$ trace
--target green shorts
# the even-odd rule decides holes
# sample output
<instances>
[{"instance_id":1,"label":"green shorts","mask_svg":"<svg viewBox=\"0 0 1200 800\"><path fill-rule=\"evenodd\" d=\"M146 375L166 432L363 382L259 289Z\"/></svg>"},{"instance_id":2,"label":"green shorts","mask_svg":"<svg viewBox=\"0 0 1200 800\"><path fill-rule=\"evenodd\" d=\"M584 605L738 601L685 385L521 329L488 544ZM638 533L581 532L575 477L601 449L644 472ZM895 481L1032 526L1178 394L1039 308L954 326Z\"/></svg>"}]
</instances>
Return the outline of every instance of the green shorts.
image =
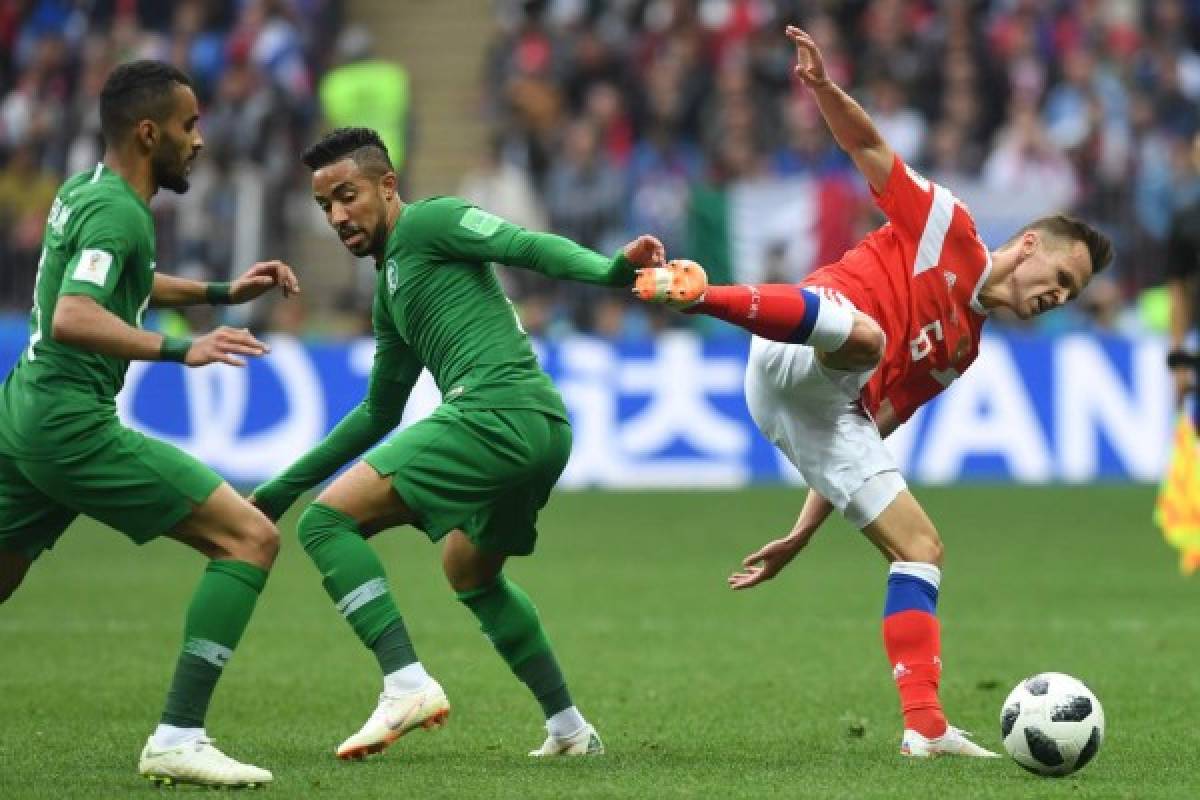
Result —
<instances>
[{"instance_id":1,"label":"green shorts","mask_svg":"<svg viewBox=\"0 0 1200 800\"><path fill-rule=\"evenodd\" d=\"M207 500L223 481L214 471L175 447L115 423L106 427L100 444L86 455L51 461L24 460L0 454L0 550L18 553L32 560L54 544L77 515L84 514L120 531L140 545L172 530L198 506Z\"/></svg>"},{"instance_id":2,"label":"green shorts","mask_svg":"<svg viewBox=\"0 0 1200 800\"><path fill-rule=\"evenodd\" d=\"M453 529L461 529L479 548L509 555L527 555L533 551L537 536L536 520L568 460L571 447L571 429L566 422L533 410L466 410L444 403L430 416L400 432L368 453L365 459L381 476L390 476L396 492L416 516L415 524L436 542Z\"/></svg>"}]
</instances>

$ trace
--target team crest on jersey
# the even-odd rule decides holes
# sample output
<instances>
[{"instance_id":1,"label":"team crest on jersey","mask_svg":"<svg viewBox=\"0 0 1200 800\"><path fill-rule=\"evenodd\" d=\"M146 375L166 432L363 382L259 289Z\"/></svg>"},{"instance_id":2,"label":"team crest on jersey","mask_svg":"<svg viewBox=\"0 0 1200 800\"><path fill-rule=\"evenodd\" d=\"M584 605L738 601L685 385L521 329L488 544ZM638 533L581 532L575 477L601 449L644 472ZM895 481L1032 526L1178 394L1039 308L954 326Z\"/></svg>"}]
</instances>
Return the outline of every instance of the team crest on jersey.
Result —
<instances>
[{"instance_id":1,"label":"team crest on jersey","mask_svg":"<svg viewBox=\"0 0 1200 800\"><path fill-rule=\"evenodd\" d=\"M394 294L398 287L398 267L394 259L390 259L386 262L385 273L385 277L389 294Z\"/></svg>"},{"instance_id":2,"label":"team crest on jersey","mask_svg":"<svg viewBox=\"0 0 1200 800\"><path fill-rule=\"evenodd\" d=\"M944 278L945 278L948 289L953 289L956 283L957 278L956 274L948 270L943 270Z\"/></svg>"}]
</instances>

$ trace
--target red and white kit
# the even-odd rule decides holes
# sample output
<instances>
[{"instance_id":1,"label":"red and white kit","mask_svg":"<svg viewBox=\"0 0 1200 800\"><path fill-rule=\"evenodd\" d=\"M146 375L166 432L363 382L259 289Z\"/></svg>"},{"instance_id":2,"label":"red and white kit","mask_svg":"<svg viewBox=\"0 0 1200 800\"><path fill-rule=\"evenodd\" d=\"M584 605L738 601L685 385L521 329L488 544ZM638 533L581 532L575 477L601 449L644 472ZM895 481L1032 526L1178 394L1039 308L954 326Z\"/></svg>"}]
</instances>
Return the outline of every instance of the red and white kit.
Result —
<instances>
[{"instance_id":1,"label":"red and white kit","mask_svg":"<svg viewBox=\"0 0 1200 800\"><path fill-rule=\"evenodd\" d=\"M901 422L956 379L976 358L986 312L977 298L992 263L967 208L945 188L930 182L910 169L897 156L884 191L874 197L889 220L838 261L814 271L800 285L822 294L822 302L833 301L850 306L875 319L886 335L885 357L871 372L840 372L819 364L811 347L753 338L746 378L746 396L752 415L764 434L789 457L808 483L861 528L874 519L906 485L870 418L887 399Z\"/></svg>"}]
</instances>

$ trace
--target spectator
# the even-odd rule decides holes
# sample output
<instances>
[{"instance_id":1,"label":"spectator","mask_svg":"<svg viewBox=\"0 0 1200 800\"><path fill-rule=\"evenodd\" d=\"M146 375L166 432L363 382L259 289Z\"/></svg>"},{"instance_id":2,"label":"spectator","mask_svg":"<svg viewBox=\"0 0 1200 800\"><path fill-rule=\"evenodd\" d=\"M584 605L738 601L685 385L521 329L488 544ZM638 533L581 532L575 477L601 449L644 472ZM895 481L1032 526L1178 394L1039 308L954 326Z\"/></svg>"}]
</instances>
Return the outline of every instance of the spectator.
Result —
<instances>
[{"instance_id":1,"label":"spectator","mask_svg":"<svg viewBox=\"0 0 1200 800\"><path fill-rule=\"evenodd\" d=\"M625 188L619 172L600 148L596 131L589 121L576 120L565 130L562 159L554 165L547 179L546 196L550 222L555 230L585 246L601 252L613 252L626 237L623 225Z\"/></svg>"},{"instance_id":2,"label":"spectator","mask_svg":"<svg viewBox=\"0 0 1200 800\"><path fill-rule=\"evenodd\" d=\"M0 2L0 187L0 299L0 309L27 310L48 199L44 186L56 187L68 175L91 168L101 157L98 111L98 92L112 67L128 58L147 57L172 61L191 73L204 109L203 129L211 148L192 175L197 191L184 197L159 197L152 208L158 220L160 264L214 277L227 274L230 257L249 263L263 257L268 242L273 256L286 256L279 246L288 242L287 203L276 201L296 191L294 155L312 120L312 81L320 65L304 52L303 33L309 19L327 20L340 0L180 0L174 4L139 0L81 3L70 0L28 0L24 2Z\"/></svg>"},{"instance_id":3,"label":"spectator","mask_svg":"<svg viewBox=\"0 0 1200 800\"><path fill-rule=\"evenodd\" d=\"M458 190L458 194L476 205L530 230L547 230L547 223L545 210L526 171L520 169L505 157L503 138L497 133L493 133L479 163L464 175Z\"/></svg>"},{"instance_id":4,"label":"spectator","mask_svg":"<svg viewBox=\"0 0 1200 800\"><path fill-rule=\"evenodd\" d=\"M340 63L322 78L319 89L322 112L329 127L369 127L379 132L398 175L402 193L408 194L409 147L413 126L408 72L398 64L373 57L371 35L365 28L354 24L341 33L337 41L337 49Z\"/></svg>"}]
</instances>

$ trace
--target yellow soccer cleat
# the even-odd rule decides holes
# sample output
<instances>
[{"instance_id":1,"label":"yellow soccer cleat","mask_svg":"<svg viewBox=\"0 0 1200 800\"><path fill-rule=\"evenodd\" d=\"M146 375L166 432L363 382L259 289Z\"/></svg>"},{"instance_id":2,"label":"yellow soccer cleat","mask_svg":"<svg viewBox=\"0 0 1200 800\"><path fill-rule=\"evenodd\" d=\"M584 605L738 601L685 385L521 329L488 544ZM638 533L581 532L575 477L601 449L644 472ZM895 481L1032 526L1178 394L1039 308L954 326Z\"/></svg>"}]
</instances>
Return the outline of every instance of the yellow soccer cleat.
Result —
<instances>
[{"instance_id":1,"label":"yellow soccer cleat","mask_svg":"<svg viewBox=\"0 0 1200 800\"><path fill-rule=\"evenodd\" d=\"M706 273L700 265L690 260L672 260L663 267L646 268L638 270L633 292L642 301L664 304L677 309L684 309L702 300L708 287Z\"/></svg>"}]
</instances>

